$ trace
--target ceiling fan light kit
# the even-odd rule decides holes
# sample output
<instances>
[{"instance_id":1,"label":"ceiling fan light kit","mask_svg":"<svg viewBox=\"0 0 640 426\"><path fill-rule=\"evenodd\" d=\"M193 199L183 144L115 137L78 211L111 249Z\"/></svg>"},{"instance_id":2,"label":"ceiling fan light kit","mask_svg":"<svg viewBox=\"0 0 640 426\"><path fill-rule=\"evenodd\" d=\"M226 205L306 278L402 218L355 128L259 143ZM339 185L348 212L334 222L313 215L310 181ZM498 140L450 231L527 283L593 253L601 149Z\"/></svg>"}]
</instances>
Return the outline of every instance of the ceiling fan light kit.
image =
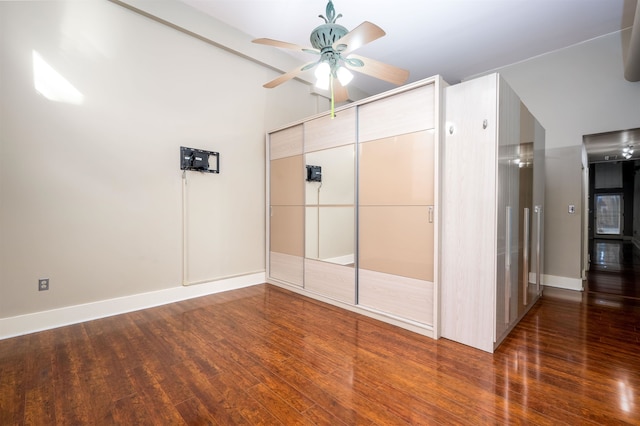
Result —
<instances>
[{"instance_id":1,"label":"ceiling fan light kit","mask_svg":"<svg viewBox=\"0 0 640 426\"><path fill-rule=\"evenodd\" d=\"M315 85L318 88L324 90L328 90L330 85L329 80L330 80L331 68L329 64L324 62L318 65L315 71L316 82Z\"/></svg>"},{"instance_id":2,"label":"ceiling fan light kit","mask_svg":"<svg viewBox=\"0 0 640 426\"><path fill-rule=\"evenodd\" d=\"M346 86L353 78L353 74L345 67L339 67L337 71L337 77L340 82L343 86Z\"/></svg>"},{"instance_id":3,"label":"ceiling fan light kit","mask_svg":"<svg viewBox=\"0 0 640 426\"><path fill-rule=\"evenodd\" d=\"M366 21L351 31L335 22L342 14L336 14L332 1L329 0L326 9L326 16L318 15L326 22L317 27L311 32L310 39L312 49L290 43L265 38L255 39L255 43L296 50L321 56L318 60L304 65L288 72L271 81L264 84L264 88L273 88L295 77L302 72L315 67L316 87L325 90L331 90L331 115L334 115L334 102L348 101L348 93L345 86L349 84L353 78L351 70L396 84L402 84L408 79L409 71L359 56L348 57L354 50L385 35L384 31L376 25Z\"/></svg>"}]
</instances>

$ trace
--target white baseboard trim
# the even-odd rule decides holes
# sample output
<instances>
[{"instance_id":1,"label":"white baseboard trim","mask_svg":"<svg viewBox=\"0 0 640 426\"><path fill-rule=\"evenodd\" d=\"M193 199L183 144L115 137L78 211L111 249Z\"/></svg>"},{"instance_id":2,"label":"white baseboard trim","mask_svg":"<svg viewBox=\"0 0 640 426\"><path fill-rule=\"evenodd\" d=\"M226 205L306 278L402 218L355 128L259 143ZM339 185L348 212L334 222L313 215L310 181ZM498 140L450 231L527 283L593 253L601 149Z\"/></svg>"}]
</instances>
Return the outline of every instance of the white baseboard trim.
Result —
<instances>
[{"instance_id":1,"label":"white baseboard trim","mask_svg":"<svg viewBox=\"0 0 640 426\"><path fill-rule=\"evenodd\" d=\"M577 291L584 291L583 283L582 279L578 278L573 278L543 274L542 277L542 284L545 286Z\"/></svg>"},{"instance_id":2,"label":"white baseboard trim","mask_svg":"<svg viewBox=\"0 0 640 426\"><path fill-rule=\"evenodd\" d=\"M198 297L265 283L266 279L264 272L256 273L217 280L195 285L183 286L100 301L0 319L0 340L8 338L111 316L167 304Z\"/></svg>"}]
</instances>

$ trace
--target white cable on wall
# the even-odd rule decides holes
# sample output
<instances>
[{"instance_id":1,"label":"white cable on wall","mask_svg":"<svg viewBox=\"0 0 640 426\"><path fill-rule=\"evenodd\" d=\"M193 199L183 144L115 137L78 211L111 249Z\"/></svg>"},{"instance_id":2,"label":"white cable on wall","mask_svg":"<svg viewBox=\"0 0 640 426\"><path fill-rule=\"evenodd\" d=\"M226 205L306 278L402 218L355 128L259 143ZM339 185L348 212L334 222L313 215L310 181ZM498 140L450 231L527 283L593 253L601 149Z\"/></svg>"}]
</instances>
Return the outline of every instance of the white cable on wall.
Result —
<instances>
[{"instance_id":1,"label":"white cable on wall","mask_svg":"<svg viewBox=\"0 0 640 426\"><path fill-rule=\"evenodd\" d=\"M320 254L320 190L322 186L322 182L320 182L320 184L317 189L317 260L321 259Z\"/></svg>"},{"instance_id":2,"label":"white cable on wall","mask_svg":"<svg viewBox=\"0 0 640 426\"><path fill-rule=\"evenodd\" d=\"M188 279L188 256L187 252L188 244L188 231L187 208L187 182L186 171L183 171L182 176L182 231L183 235L182 242L182 252L183 256L182 263L182 285L184 286L189 284Z\"/></svg>"}]
</instances>

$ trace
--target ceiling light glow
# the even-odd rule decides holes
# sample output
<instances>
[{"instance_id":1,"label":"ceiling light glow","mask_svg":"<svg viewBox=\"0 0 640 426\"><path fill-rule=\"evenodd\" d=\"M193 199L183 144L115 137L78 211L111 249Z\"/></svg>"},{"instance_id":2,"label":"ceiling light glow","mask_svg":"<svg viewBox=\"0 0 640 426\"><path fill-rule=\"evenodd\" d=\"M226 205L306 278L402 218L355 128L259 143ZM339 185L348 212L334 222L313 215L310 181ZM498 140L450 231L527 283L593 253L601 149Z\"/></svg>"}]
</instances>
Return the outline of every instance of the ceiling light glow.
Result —
<instances>
[{"instance_id":1,"label":"ceiling light glow","mask_svg":"<svg viewBox=\"0 0 640 426\"><path fill-rule=\"evenodd\" d=\"M337 71L337 77L340 82L342 86L346 86L353 79L353 75L348 69L344 67L340 67Z\"/></svg>"}]
</instances>

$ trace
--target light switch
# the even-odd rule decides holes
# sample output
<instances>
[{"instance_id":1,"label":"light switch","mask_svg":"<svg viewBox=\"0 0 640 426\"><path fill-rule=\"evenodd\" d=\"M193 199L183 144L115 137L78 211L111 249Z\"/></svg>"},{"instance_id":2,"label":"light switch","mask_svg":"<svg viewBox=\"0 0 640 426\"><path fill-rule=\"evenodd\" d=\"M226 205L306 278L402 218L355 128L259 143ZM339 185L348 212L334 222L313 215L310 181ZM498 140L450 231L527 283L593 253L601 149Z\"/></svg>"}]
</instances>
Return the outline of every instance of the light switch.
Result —
<instances>
[{"instance_id":1,"label":"light switch","mask_svg":"<svg viewBox=\"0 0 640 426\"><path fill-rule=\"evenodd\" d=\"M569 205L568 208L568 213L570 214L574 214L575 212L575 205Z\"/></svg>"}]
</instances>

